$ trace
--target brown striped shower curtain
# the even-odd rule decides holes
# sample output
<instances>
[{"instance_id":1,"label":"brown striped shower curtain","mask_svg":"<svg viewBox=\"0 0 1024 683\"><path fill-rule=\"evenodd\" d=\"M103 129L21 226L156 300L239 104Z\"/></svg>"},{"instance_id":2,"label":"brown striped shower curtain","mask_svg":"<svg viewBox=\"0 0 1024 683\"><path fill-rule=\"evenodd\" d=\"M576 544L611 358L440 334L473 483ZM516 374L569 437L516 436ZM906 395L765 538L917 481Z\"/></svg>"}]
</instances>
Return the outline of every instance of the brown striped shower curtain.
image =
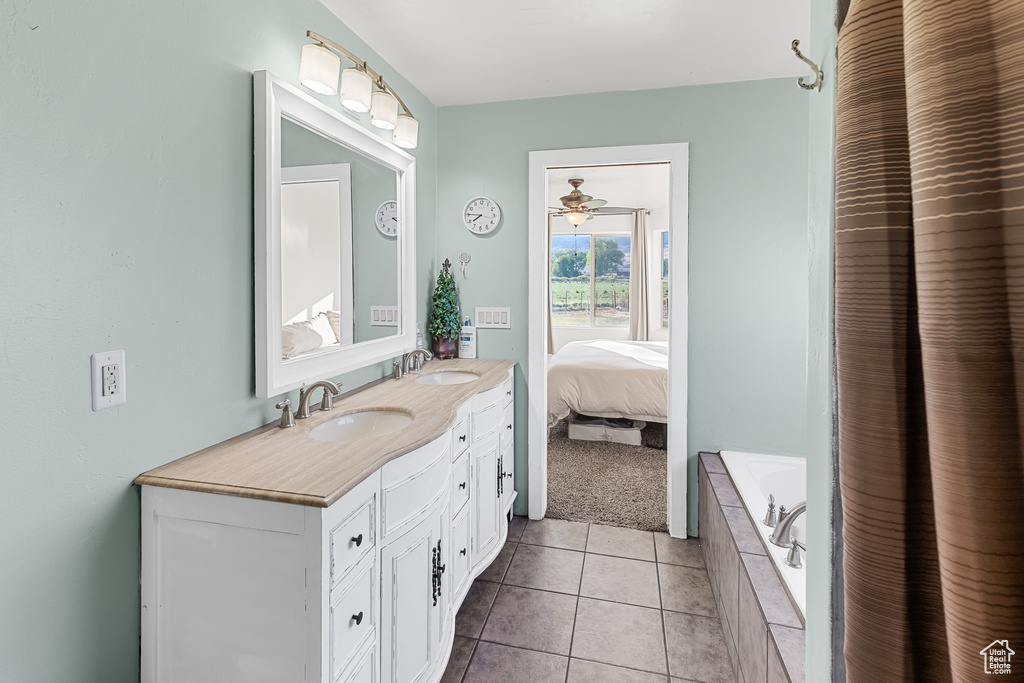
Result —
<instances>
[{"instance_id":1,"label":"brown striped shower curtain","mask_svg":"<svg viewBox=\"0 0 1024 683\"><path fill-rule=\"evenodd\" d=\"M836 326L845 596L845 653L848 683L900 681L987 681L985 648L998 639L1015 651L1011 675L996 680L1024 680L1024 192L1024 0L853 0L839 35L836 156Z\"/></svg>"}]
</instances>

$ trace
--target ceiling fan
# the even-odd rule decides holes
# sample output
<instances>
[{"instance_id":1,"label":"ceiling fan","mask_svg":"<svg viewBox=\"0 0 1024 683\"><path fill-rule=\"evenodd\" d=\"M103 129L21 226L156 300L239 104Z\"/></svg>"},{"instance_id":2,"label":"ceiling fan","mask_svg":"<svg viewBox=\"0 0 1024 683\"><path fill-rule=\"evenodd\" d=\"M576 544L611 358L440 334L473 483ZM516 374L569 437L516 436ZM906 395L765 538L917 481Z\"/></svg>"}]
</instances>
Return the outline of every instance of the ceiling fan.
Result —
<instances>
[{"instance_id":1,"label":"ceiling fan","mask_svg":"<svg viewBox=\"0 0 1024 683\"><path fill-rule=\"evenodd\" d=\"M549 207L549 215L563 215L572 226L578 226L597 215L627 215L633 213L639 209L624 207L609 207L606 200L596 199L589 195L585 194L579 189L584 180L579 177L567 180L573 189L569 194L561 197L562 207Z\"/></svg>"}]
</instances>

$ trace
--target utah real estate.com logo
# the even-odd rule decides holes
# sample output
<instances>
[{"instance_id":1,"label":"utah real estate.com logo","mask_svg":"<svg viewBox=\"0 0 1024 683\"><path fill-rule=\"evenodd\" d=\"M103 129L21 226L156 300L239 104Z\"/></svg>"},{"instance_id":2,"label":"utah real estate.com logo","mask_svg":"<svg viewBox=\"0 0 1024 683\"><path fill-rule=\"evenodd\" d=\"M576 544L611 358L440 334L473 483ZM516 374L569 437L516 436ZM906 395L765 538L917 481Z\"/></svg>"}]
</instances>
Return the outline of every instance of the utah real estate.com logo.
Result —
<instances>
[{"instance_id":1,"label":"utah real estate.com logo","mask_svg":"<svg viewBox=\"0 0 1024 683\"><path fill-rule=\"evenodd\" d=\"M995 640L979 652L984 659L984 674L1011 674L1011 666L1010 659L1016 653L1010 648L1007 640Z\"/></svg>"}]
</instances>

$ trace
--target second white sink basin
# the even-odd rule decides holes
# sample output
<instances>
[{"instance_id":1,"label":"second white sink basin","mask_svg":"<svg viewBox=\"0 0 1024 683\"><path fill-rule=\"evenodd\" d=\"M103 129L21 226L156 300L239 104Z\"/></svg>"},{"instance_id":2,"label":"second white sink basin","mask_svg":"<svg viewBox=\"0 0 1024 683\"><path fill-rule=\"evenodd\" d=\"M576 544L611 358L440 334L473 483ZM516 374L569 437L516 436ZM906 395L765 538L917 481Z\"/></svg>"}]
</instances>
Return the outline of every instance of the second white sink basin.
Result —
<instances>
[{"instance_id":1,"label":"second white sink basin","mask_svg":"<svg viewBox=\"0 0 1024 683\"><path fill-rule=\"evenodd\" d=\"M331 442L353 441L370 437L377 437L393 433L407 426L413 422L413 416L404 412L392 410L372 410L353 413L329 420L317 426L310 432L310 436L317 440Z\"/></svg>"},{"instance_id":2,"label":"second white sink basin","mask_svg":"<svg viewBox=\"0 0 1024 683\"><path fill-rule=\"evenodd\" d=\"M439 371L419 377L415 380L417 383L431 385L450 385L467 383L479 379L480 375L472 372L464 371Z\"/></svg>"}]
</instances>

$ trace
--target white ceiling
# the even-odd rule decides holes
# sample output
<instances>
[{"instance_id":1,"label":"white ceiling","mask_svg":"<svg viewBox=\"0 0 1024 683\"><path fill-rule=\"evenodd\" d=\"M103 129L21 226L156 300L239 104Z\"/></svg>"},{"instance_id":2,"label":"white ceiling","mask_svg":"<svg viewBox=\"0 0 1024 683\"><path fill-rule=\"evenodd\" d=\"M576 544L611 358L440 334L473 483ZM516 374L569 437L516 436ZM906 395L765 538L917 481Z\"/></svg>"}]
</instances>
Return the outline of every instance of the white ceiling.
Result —
<instances>
[{"instance_id":1,"label":"white ceiling","mask_svg":"<svg viewBox=\"0 0 1024 683\"><path fill-rule=\"evenodd\" d=\"M321 0L338 17L436 105L445 106L573 94L642 89L804 75L808 70L790 51L791 39L798 38L806 54L811 0L507 0Z\"/></svg>"},{"instance_id":2,"label":"white ceiling","mask_svg":"<svg viewBox=\"0 0 1024 683\"><path fill-rule=\"evenodd\" d=\"M647 164L643 165L629 165L549 169L548 176L547 207L561 207L559 198L570 193L573 187L567 182L571 178L583 178L584 182L580 187L581 191L596 198L608 201L610 206L637 208L644 208L656 213L667 211L669 206L670 164Z\"/></svg>"}]
</instances>

